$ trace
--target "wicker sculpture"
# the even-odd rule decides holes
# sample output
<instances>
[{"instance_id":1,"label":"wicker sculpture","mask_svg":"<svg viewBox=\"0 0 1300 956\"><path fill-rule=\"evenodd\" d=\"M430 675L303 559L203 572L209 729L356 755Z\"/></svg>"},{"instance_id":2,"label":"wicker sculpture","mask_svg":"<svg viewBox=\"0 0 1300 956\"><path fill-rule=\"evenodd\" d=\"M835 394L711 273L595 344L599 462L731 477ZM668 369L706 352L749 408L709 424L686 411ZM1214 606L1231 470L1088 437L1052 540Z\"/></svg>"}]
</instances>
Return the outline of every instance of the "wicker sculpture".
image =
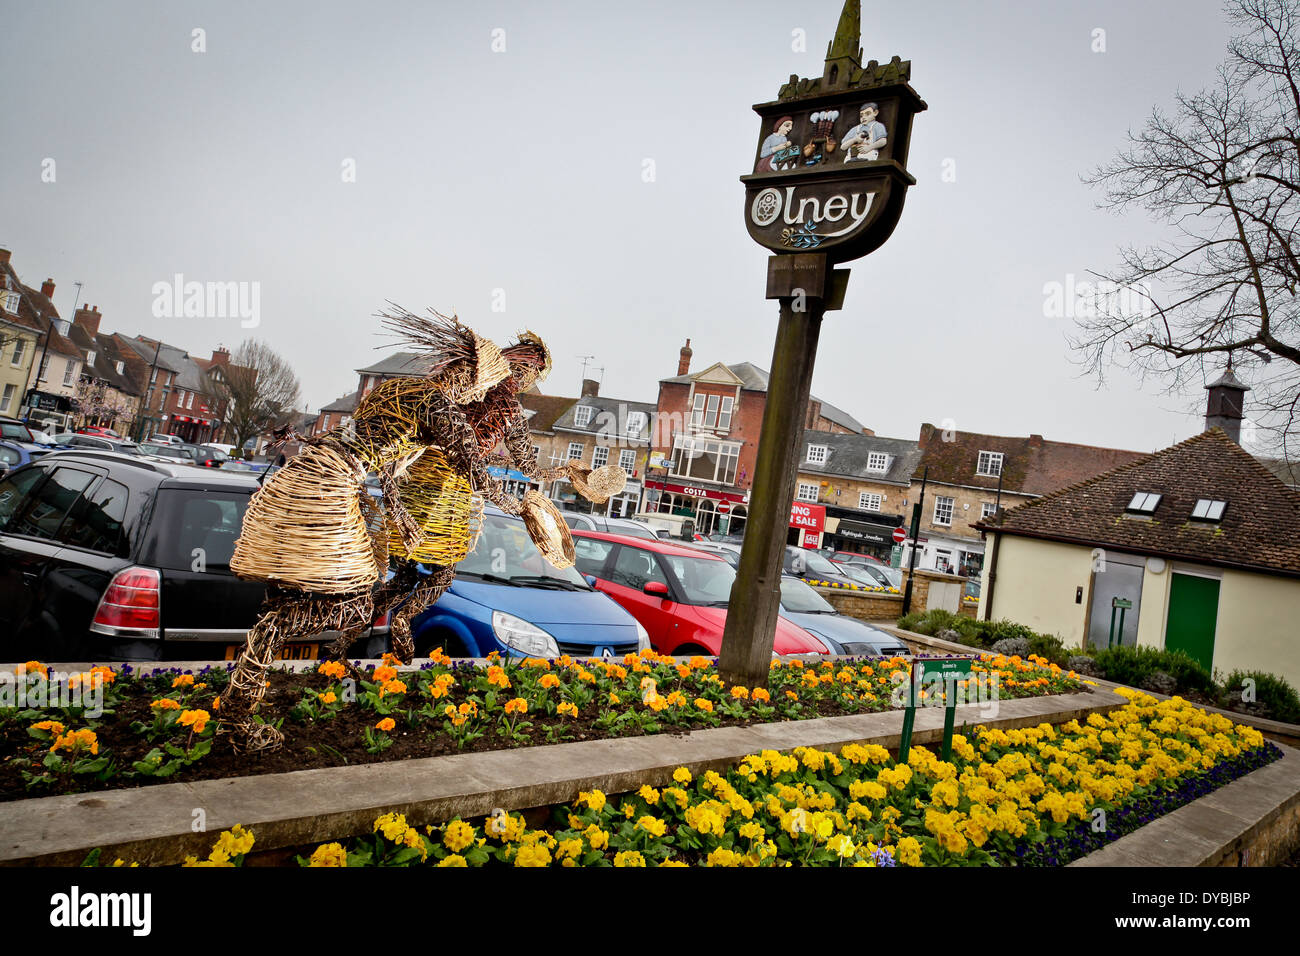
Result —
<instances>
[{"instance_id":1,"label":"wicker sculpture","mask_svg":"<svg viewBox=\"0 0 1300 956\"><path fill-rule=\"evenodd\" d=\"M268 583L261 615L248 635L218 709L237 753L277 748L284 735L255 715L266 689L266 671L285 642L332 629L343 634L330 649L339 656L375 615L402 605L393 622L393 644L404 661L412 656L408 620L438 597L452 581L454 564L472 548L483 498L512 515L523 515L528 528L542 535L542 551L553 563L572 562L572 541L549 501L532 492L519 503L487 471L494 450L504 443L507 458L530 477L542 480L567 477L598 503L622 488L627 475L617 468L588 469L579 462L540 471L533 455L526 421L516 396L549 372L550 356L541 340L529 332L504 351L451 317L422 318L400 309L381 314L387 325L428 357L426 376L387 380L365 395L350 424L314 438L252 497L230 567L239 577ZM370 471L377 474L384 501L383 518L366 511L374 507L362 484ZM384 583L390 555L397 560L397 574ZM429 559L429 578L416 572L416 562Z\"/></svg>"}]
</instances>

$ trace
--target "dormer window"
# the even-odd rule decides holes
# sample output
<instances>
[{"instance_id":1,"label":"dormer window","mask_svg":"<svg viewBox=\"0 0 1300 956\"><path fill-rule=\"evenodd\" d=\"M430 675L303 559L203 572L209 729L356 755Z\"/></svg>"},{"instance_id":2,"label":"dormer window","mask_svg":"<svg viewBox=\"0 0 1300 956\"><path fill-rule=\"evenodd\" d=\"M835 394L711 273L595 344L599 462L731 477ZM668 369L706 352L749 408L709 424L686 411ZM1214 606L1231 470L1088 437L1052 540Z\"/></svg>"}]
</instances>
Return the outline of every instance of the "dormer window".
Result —
<instances>
[{"instance_id":1,"label":"dormer window","mask_svg":"<svg viewBox=\"0 0 1300 956\"><path fill-rule=\"evenodd\" d=\"M645 426L647 418L646 413L638 411L628 413L626 424L626 437L631 438L638 438Z\"/></svg>"},{"instance_id":2,"label":"dormer window","mask_svg":"<svg viewBox=\"0 0 1300 956\"><path fill-rule=\"evenodd\" d=\"M1136 492L1125 510L1135 514L1150 515L1155 511L1162 498L1162 494L1142 492Z\"/></svg>"},{"instance_id":3,"label":"dormer window","mask_svg":"<svg viewBox=\"0 0 1300 956\"><path fill-rule=\"evenodd\" d=\"M118 374L124 374L124 361L118 361L115 363L115 367Z\"/></svg>"},{"instance_id":4,"label":"dormer window","mask_svg":"<svg viewBox=\"0 0 1300 956\"><path fill-rule=\"evenodd\" d=\"M868 454L867 470L874 472L887 472L889 463L889 456L884 453L872 452Z\"/></svg>"},{"instance_id":5,"label":"dormer window","mask_svg":"<svg viewBox=\"0 0 1300 956\"><path fill-rule=\"evenodd\" d=\"M594 410L592 407L579 405L575 412L575 427L585 428L591 421Z\"/></svg>"},{"instance_id":6,"label":"dormer window","mask_svg":"<svg viewBox=\"0 0 1300 956\"><path fill-rule=\"evenodd\" d=\"M998 477L1002 474L1003 454L994 452L980 450L978 458L976 476Z\"/></svg>"},{"instance_id":7,"label":"dormer window","mask_svg":"<svg viewBox=\"0 0 1300 956\"><path fill-rule=\"evenodd\" d=\"M1199 499L1196 504L1191 514L1191 519L1209 522L1220 522L1226 506L1226 501L1210 499Z\"/></svg>"},{"instance_id":8,"label":"dormer window","mask_svg":"<svg viewBox=\"0 0 1300 956\"><path fill-rule=\"evenodd\" d=\"M828 446L810 444L807 449L807 463L812 464L822 464L826 461Z\"/></svg>"},{"instance_id":9,"label":"dormer window","mask_svg":"<svg viewBox=\"0 0 1300 956\"><path fill-rule=\"evenodd\" d=\"M86 363L86 367L91 367L94 365L96 358L96 352L92 350L87 352Z\"/></svg>"}]
</instances>

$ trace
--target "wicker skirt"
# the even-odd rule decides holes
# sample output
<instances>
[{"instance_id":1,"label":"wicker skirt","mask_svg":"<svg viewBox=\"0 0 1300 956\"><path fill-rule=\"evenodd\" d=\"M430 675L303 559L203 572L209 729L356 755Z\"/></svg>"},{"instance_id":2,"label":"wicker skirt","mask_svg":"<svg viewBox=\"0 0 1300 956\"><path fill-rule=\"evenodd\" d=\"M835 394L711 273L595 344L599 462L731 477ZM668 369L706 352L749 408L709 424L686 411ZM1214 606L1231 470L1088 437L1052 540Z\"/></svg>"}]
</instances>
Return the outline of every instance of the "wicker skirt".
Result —
<instances>
[{"instance_id":1,"label":"wicker skirt","mask_svg":"<svg viewBox=\"0 0 1300 956\"><path fill-rule=\"evenodd\" d=\"M429 448L406 470L398 491L401 505L422 530L423 538L409 549L395 529L389 530L388 547L390 555L427 564L450 566L462 560L475 547L482 524L483 500L472 491L469 481L452 471L440 449Z\"/></svg>"},{"instance_id":2,"label":"wicker skirt","mask_svg":"<svg viewBox=\"0 0 1300 956\"><path fill-rule=\"evenodd\" d=\"M360 501L364 474L356 464L329 447L309 445L275 474L252 496L230 564L232 572L244 579L265 581L313 593L334 594L353 592L373 586L380 574L375 544L370 535Z\"/></svg>"}]
</instances>

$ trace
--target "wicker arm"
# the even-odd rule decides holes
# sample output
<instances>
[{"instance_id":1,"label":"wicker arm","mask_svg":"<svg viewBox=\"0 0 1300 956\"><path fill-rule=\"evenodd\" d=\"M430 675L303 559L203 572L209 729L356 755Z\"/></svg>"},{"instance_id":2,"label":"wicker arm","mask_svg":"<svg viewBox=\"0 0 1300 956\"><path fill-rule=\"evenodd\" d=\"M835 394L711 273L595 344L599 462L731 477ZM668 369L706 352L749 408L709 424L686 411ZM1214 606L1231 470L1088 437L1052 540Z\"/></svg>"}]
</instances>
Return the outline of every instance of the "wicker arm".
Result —
<instances>
[{"instance_id":1,"label":"wicker arm","mask_svg":"<svg viewBox=\"0 0 1300 956\"><path fill-rule=\"evenodd\" d=\"M503 484L491 476L488 470L488 462L492 456L483 456L479 450L478 438L460 406L437 395L421 409L419 433L422 442L440 447L451 465L467 477L476 492L508 514L518 516L521 512L521 503L506 493Z\"/></svg>"}]
</instances>

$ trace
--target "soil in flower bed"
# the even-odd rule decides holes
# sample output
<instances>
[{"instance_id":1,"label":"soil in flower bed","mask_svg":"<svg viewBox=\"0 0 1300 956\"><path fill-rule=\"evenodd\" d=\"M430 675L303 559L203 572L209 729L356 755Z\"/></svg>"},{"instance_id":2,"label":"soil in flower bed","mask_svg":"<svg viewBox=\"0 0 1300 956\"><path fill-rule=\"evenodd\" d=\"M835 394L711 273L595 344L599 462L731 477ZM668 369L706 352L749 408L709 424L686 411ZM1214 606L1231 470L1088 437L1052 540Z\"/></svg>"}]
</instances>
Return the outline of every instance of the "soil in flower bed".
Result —
<instances>
[{"instance_id":1,"label":"soil in flower bed","mask_svg":"<svg viewBox=\"0 0 1300 956\"><path fill-rule=\"evenodd\" d=\"M365 674L352 699L345 699L343 672L273 672L262 712L283 720L284 745L273 751L237 756L219 731L215 700L227 681L223 664L191 676L174 672L141 677L119 674L108 687L107 712L94 720L58 707L0 710L0 801L32 797L323 768L654 733L681 734L698 729L889 710L890 675L909 666L904 659L835 661L830 668L799 663L773 668L770 690L729 689L715 676L711 659L693 659L690 666L654 656L617 662L595 661L485 667L441 660L415 673L382 667ZM1056 669L1029 662L989 657L978 665L1003 676L1003 698L1084 690L1082 683ZM74 731L93 734L95 751L68 741ZM468 706L475 710L458 728L451 725ZM60 761L48 770L52 744ZM171 760L178 765L168 774L157 771Z\"/></svg>"}]
</instances>

